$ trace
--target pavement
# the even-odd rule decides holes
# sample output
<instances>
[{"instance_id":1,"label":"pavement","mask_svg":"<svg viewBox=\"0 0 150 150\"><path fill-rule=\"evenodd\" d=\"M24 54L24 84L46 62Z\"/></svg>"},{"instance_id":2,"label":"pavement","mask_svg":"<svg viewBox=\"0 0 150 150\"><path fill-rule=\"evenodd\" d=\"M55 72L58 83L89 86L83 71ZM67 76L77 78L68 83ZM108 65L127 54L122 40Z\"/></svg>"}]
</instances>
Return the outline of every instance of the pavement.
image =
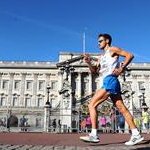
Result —
<instances>
[{"instance_id":1,"label":"pavement","mask_svg":"<svg viewBox=\"0 0 150 150\"><path fill-rule=\"evenodd\" d=\"M23 132L25 133L20 132L16 133L17 132L1 132L0 135L0 150L109 150L150 150L150 134L143 134L144 138L146 139L137 145L133 146L125 146L124 143L130 139L130 134L118 134L120 133L114 134L100 134L100 143L93 144L91 143L86 143L80 140L79 141L79 137L85 135L82 133L71 133L67 134L67 133L62 134L50 133L35 133Z\"/></svg>"}]
</instances>

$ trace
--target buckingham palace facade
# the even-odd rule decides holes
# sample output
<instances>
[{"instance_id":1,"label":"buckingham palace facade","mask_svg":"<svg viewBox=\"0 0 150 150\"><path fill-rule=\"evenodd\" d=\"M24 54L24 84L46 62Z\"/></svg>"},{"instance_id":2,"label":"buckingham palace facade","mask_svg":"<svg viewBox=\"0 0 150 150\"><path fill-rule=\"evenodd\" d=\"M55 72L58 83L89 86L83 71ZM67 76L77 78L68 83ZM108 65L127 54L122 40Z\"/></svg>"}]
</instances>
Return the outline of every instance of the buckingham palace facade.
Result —
<instances>
[{"instance_id":1,"label":"buckingham palace facade","mask_svg":"<svg viewBox=\"0 0 150 150\"><path fill-rule=\"evenodd\" d=\"M71 128L73 119L76 119L76 115L80 115L82 106L86 104L90 99L92 95L95 91L101 87L102 83L102 79L101 75L95 75L91 74L87 65L84 61L82 55L78 53L60 52L58 62L46 62L12 61L0 61L0 120L4 117L9 117L12 113L18 120L18 125L19 127L19 122L23 115L28 119L28 124L31 126L42 126L43 124L44 106L48 99L51 106L50 111L50 116L53 120L55 118L61 121L61 124L65 124ZM132 63L128 66L128 70L122 75L119 78L122 88L122 92L125 104L132 113L135 111L140 111L143 104L150 106L150 63ZM93 62L97 60L98 54L94 53L92 55ZM46 89L49 85L50 89Z\"/></svg>"}]
</instances>

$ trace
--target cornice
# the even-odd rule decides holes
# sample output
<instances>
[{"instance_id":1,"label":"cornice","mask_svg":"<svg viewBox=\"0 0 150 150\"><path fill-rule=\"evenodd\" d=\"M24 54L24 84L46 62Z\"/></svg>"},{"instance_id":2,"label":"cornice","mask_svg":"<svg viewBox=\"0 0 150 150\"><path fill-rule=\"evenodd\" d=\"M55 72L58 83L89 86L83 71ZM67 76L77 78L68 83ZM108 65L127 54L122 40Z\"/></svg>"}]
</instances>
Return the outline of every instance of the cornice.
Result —
<instances>
[{"instance_id":1,"label":"cornice","mask_svg":"<svg viewBox=\"0 0 150 150\"><path fill-rule=\"evenodd\" d=\"M26 61L0 61L0 68L11 69L16 69L14 68L21 69L25 69L23 68L28 69L51 69L56 68L54 69L58 68L56 66L56 62L47 62L49 61L45 62L47 61L43 62L45 61L41 62L33 61L34 62Z\"/></svg>"}]
</instances>

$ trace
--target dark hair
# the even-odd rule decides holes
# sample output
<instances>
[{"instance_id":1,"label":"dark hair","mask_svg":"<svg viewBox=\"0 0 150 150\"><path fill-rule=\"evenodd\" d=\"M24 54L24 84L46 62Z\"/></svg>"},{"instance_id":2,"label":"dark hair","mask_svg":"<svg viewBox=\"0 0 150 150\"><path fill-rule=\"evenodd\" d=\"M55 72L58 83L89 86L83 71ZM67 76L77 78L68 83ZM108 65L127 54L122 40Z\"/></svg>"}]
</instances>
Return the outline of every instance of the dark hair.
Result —
<instances>
[{"instance_id":1,"label":"dark hair","mask_svg":"<svg viewBox=\"0 0 150 150\"><path fill-rule=\"evenodd\" d=\"M107 44L111 45L112 39L112 38L109 34L103 33L104 34L99 34L98 38L103 37L104 37L104 38L109 40L109 43Z\"/></svg>"}]
</instances>

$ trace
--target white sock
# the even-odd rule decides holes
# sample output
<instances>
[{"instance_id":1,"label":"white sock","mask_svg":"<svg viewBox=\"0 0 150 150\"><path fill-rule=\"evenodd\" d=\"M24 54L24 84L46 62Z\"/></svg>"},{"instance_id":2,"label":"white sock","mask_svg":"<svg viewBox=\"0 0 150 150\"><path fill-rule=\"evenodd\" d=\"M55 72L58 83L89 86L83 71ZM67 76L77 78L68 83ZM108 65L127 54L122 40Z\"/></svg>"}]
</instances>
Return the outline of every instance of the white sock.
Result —
<instances>
[{"instance_id":1,"label":"white sock","mask_svg":"<svg viewBox=\"0 0 150 150\"><path fill-rule=\"evenodd\" d=\"M91 133L93 136L97 136L97 129L92 129Z\"/></svg>"},{"instance_id":2,"label":"white sock","mask_svg":"<svg viewBox=\"0 0 150 150\"><path fill-rule=\"evenodd\" d=\"M134 135L136 136L140 134L138 130L137 129L136 127L135 129L132 129L131 131L133 136Z\"/></svg>"}]
</instances>

